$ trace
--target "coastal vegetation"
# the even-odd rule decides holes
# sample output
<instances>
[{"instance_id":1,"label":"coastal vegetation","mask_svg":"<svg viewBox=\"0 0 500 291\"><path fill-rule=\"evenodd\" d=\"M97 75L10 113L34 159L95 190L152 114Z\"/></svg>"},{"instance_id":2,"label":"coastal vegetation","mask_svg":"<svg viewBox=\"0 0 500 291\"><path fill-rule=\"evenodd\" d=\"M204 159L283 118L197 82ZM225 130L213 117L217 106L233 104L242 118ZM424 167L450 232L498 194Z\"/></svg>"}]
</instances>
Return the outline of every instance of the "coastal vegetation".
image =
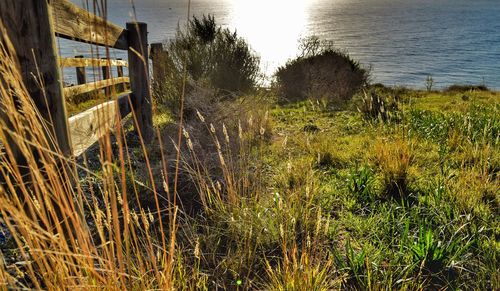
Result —
<instances>
[{"instance_id":1,"label":"coastal vegetation","mask_svg":"<svg viewBox=\"0 0 500 291\"><path fill-rule=\"evenodd\" d=\"M275 75L276 78L277 96L281 102L287 102L302 101L308 99L314 99L332 102L351 99L353 95L368 83L369 75L369 71L361 66L358 62L350 58L348 54L337 49L333 45L314 36L302 40L300 44L301 55L278 69Z\"/></svg>"},{"instance_id":2,"label":"coastal vegetation","mask_svg":"<svg viewBox=\"0 0 500 291\"><path fill-rule=\"evenodd\" d=\"M177 111L183 89L187 91L187 95L196 87L200 87L213 90L214 97L221 98L235 98L240 94L249 93L255 89L260 77L259 72L259 57L252 51L247 43L234 31L218 26L213 16L209 15L200 18L194 17L189 20L186 29L178 27L176 37L166 44L168 56L165 60L164 71L160 80L156 80L154 86L157 102ZM185 87L184 77L186 78L187 86Z\"/></svg>"},{"instance_id":3,"label":"coastal vegetation","mask_svg":"<svg viewBox=\"0 0 500 291\"><path fill-rule=\"evenodd\" d=\"M185 31L180 29L175 39L168 44L167 75L153 84L156 110L154 120L156 139L148 144L128 129L131 119L76 161L62 157L43 133L43 121L29 98L8 45L0 44L1 141L0 224L0 288L29 288L54 290L62 288L211 290L218 289L298 290L465 289L495 290L500 288L498 269L500 223L498 219L500 207L500 94L483 86L453 86L445 90L421 90L370 84L369 71L346 54L313 38L303 43L303 53L280 68L270 89L258 87L258 58L237 34L218 27L213 17L193 18ZM13 151L20 151L31 169L20 171ZM16 139L16 148L10 147L9 139Z\"/></svg>"}]
</instances>

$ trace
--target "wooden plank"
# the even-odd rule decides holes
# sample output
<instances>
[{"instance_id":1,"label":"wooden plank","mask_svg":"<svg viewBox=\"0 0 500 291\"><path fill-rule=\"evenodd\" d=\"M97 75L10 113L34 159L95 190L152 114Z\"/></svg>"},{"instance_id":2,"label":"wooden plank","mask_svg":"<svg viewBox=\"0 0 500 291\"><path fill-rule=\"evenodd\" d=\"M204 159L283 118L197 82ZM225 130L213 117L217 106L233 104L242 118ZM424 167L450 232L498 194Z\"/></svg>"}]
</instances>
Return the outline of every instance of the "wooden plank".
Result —
<instances>
[{"instance_id":1,"label":"wooden plank","mask_svg":"<svg viewBox=\"0 0 500 291\"><path fill-rule=\"evenodd\" d=\"M120 77L104 80L94 82L65 88L63 90L65 98L70 98L76 95L87 93L107 87L112 86L123 83L129 83L130 81L129 77Z\"/></svg>"},{"instance_id":2,"label":"wooden plank","mask_svg":"<svg viewBox=\"0 0 500 291\"><path fill-rule=\"evenodd\" d=\"M125 92L119 96L117 100L112 100L96 106L72 117L68 119L70 129L73 151L74 156L78 156L99 140L99 139L113 131L119 120L127 115L130 111L128 105L128 97L131 92Z\"/></svg>"},{"instance_id":3,"label":"wooden plank","mask_svg":"<svg viewBox=\"0 0 500 291\"><path fill-rule=\"evenodd\" d=\"M126 32L123 28L105 20L72 3L67 0L50 0L49 2L53 9L55 32L57 36L78 41L125 50L128 48Z\"/></svg>"},{"instance_id":4,"label":"wooden plank","mask_svg":"<svg viewBox=\"0 0 500 291\"><path fill-rule=\"evenodd\" d=\"M132 93L132 97L133 109L136 115L138 126L136 130L141 133L143 139L147 143L151 141L153 137L152 106L151 97L151 92L149 80L149 64L148 51L147 28L147 24L138 22L128 22L126 26L128 33L129 49L128 53L130 82Z\"/></svg>"},{"instance_id":5,"label":"wooden plank","mask_svg":"<svg viewBox=\"0 0 500 291\"><path fill-rule=\"evenodd\" d=\"M77 57L73 58L60 58L59 63L61 67L94 67L111 66L115 66L128 67L128 62L123 60L115 59L117 60L111 59L102 59L86 58L82 58Z\"/></svg>"},{"instance_id":6,"label":"wooden plank","mask_svg":"<svg viewBox=\"0 0 500 291\"><path fill-rule=\"evenodd\" d=\"M64 155L71 156L71 146L68 129L66 112L61 79L61 74L58 62L50 7L46 1L20 0L0 0L0 18L5 28L5 32L15 48L20 70L22 74L23 81L30 95L46 123L47 130L46 134L56 141L53 147L59 149ZM45 86L40 88L40 83Z\"/></svg>"}]
</instances>

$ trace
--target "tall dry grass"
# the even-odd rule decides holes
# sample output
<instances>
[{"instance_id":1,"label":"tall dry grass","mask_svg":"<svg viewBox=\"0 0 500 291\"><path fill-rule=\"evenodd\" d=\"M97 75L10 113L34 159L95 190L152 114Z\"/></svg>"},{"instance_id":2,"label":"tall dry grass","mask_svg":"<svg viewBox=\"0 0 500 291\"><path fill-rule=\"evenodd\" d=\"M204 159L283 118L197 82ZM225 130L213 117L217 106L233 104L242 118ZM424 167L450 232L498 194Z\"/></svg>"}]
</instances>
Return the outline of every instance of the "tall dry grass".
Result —
<instances>
[{"instance_id":1,"label":"tall dry grass","mask_svg":"<svg viewBox=\"0 0 500 291\"><path fill-rule=\"evenodd\" d=\"M158 139L150 145L145 145L139 133L139 145L129 145L125 129L119 121L113 136L109 131L99 140L98 157L84 158L83 165L63 155L52 138L49 123L42 119L22 82L21 74L14 50L5 37L0 48L0 66L1 112L0 137L6 153L1 156L0 211L0 222L5 225L9 238L8 246L0 252L0 280L2 288L66 289L75 287L85 289L139 289L206 288L215 284L207 282L207 277L200 269L208 263L202 263L199 244L192 253L189 247L196 244L197 233L187 233L189 228L201 226L188 215L179 216L178 202L184 212L185 193L200 201L204 212L210 214L231 215L239 210L244 203L257 198L263 190L254 187L257 178L248 170L251 164L252 149L255 143L264 143L269 134L267 113L256 112L248 117L241 108L254 106L251 101L245 106L229 104L218 106L221 110L208 112L197 106L194 123L189 115L184 116L184 107L191 109L190 104L185 104L186 71L183 80L183 91L180 97L180 115L173 131L164 136L157 131ZM188 179L196 190L194 194L181 188L183 179ZM178 223L182 224L183 242L177 245ZM253 270L244 266L255 253L250 253L239 264L242 269ZM247 250L254 249L252 232L250 231ZM199 134L192 137L192 128L196 130L204 129L207 135ZM106 7L106 2L93 1L94 7ZM237 125L233 124L239 119L243 121ZM143 159L137 167L137 158ZM208 141L212 146L204 149ZM138 123L133 115L132 122ZM171 150L166 144L174 145ZM193 252L196 258L191 261ZM193 144L201 146L194 149Z\"/></svg>"},{"instance_id":2,"label":"tall dry grass","mask_svg":"<svg viewBox=\"0 0 500 291\"><path fill-rule=\"evenodd\" d=\"M398 139L392 142L379 142L375 144L375 164L380 169L383 179L383 185L382 183L383 193L389 198L394 198L398 200L404 200L408 198L409 192L408 186L410 177L409 172L413 157L412 158L411 145L406 140Z\"/></svg>"},{"instance_id":3,"label":"tall dry grass","mask_svg":"<svg viewBox=\"0 0 500 291\"><path fill-rule=\"evenodd\" d=\"M173 287L173 281L177 208L174 202L160 206L159 187L152 186L156 208L152 212L138 204L132 210L128 202L140 196L136 187L131 191L127 186L127 179L134 174L124 130L119 122L115 129L117 154L113 154L112 137L109 131L100 141L99 160L101 171L91 171L62 154L55 142L47 120L43 120L22 81L20 69L14 49L4 32L0 46L0 109L0 141L3 146L0 158L0 218L11 237L10 248L0 251L0 288L18 289L29 288L53 290L74 288L91 289L169 289ZM153 178L145 143L140 139L141 145L150 172L149 179ZM41 77L34 74L35 78L43 84ZM157 231L157 226L162 230L165 223L166 231ZM138 122L133 115L132 122Z\"/></svg>"}]
</instances>

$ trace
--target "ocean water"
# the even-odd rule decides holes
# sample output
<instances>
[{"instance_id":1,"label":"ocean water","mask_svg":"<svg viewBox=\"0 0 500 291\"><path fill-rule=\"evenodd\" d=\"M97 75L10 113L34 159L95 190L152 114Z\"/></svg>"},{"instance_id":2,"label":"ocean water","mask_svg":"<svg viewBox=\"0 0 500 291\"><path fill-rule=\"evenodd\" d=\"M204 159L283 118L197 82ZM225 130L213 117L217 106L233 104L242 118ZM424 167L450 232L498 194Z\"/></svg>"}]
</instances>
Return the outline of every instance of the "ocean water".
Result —
<instances>
[{"instance_id":1,"label":"ocean water","mask_svg":"<svg viewBox=\"0 0 500 291\"><path fill-rule=\"evenodd\" d=\"M261 58L262 71L269 76L289 59L297 55L299 39L313 35L332 42L338 48L347 51L352 57L371 69L373 81L388 84L424 88L427 75L432 76L438 89L455 83L470 84L484 84L495 89L500 89L500 0L282 0L192 0L189 15L213 14L219 24L236 31L249 42L252 48ZM174 37L177 27L185 25L188 14L188 0L135 0L133 7L130 0L108 0L108 19L121 26L132 19L148 23L149 42L164 42ZM60 53L65 56L97 54L94 46L92 53L90 46L59 39ZM71 71L65 69L65 81L75 82ZM126 58L124 53L112 52L113 56ZM71 0L82 6L82 0Z\"/></svg>"}]
</instances>

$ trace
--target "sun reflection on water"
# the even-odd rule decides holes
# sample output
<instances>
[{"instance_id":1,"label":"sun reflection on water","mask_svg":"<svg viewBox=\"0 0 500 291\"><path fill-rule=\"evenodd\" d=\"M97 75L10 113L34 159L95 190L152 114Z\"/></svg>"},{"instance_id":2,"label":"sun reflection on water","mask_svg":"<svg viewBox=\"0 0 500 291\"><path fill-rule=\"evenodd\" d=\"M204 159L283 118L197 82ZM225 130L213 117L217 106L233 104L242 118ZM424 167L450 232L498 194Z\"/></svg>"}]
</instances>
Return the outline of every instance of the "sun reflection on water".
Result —
<instances>
[{"instance_id":1,"label":"sun reflection on water","mask_svg":"<svg viewBox=\"0 0 500 291\"><path fill-rule=\"evenodd\" d=\"M288 58L294 57L297 53L298 40L303 37L307 36L307 24L309 0L228 0L231 8L229 27L236 27L238 34L246 39L251 45L253 49L260 54L262 61L262 68L268 77L276 70L277 66L284 64Z\"/></svg>"}]
</instances>

